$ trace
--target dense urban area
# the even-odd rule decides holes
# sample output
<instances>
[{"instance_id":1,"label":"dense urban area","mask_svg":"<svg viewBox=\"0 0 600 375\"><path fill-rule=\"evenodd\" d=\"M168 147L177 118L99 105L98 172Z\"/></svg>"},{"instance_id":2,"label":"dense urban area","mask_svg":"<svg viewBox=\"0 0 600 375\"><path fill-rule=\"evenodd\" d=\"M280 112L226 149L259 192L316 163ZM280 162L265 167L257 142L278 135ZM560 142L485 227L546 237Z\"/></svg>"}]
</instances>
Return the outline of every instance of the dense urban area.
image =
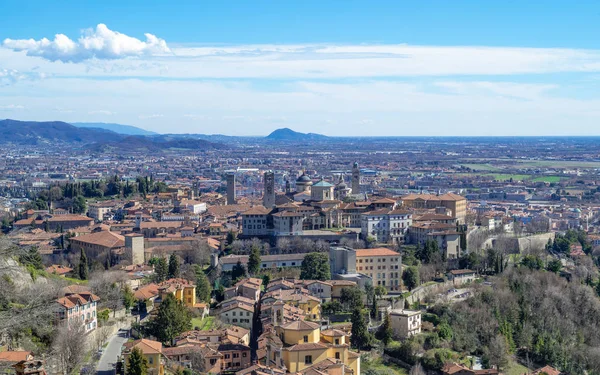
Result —
<instances>
[{"instance_id":1,"label":"dense urban area","mask_svg":"<svg viewBox=\"0 0 600 375\"><path fill-rule=\"evenodd\" d=\"M41 123L0 120L0 374L97 374L374 375L517 375L600 374L600 143L597 138L557 137L328 137L279 129L265 137L236 137L212 135L171 135L137 136L55 122Z\"/></svg>"}]
</instances>

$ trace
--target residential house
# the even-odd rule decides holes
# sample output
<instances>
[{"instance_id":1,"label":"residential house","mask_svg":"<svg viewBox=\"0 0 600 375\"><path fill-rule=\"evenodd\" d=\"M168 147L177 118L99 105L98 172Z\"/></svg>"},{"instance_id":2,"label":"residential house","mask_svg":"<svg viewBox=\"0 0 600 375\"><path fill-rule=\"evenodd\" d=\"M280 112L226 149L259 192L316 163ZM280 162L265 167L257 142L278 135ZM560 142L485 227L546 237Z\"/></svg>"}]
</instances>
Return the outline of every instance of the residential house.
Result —
<instances>
[{"instance_id":1,"label":"residential house","mask_svg":"<svg viewBox=\"0 0 600 375\"><path fill-rule=\"evenodd\" d=\"M139 349L147 360L148 364L148 375L164 375L165 371L164 369L163 352L163 348L162 343L147 339L141 339L127 342L123 345L124 349L122 352L126 371L129 356L134 348Z\"/></svg>"},{"instance_id":2,"label":"residential house","mask_svg":"<svg viewBox=\"0 0 600 375\"><path fill-rule=\"evenodd\" d=\"M79 293L69 294L57 300L57 304L59 305L57 316L59 320L70 325L75 324L82 324L86 333L94 330L97 326L97 303L100 299L99 297L91 293L81 292Z\"/></svg>"},{"instance_id":3,"label":"residential house","mask_svg":"<svg viewBox=\"0 0 600 375\"><path fill-rule=\"evenodd\" d=\"M393 332L395 338L401 339L405 339L420 333L421 331L421 311L417 311L405 310L392 310L390 313L390 321Z\"/></svg>"}]
</instances>

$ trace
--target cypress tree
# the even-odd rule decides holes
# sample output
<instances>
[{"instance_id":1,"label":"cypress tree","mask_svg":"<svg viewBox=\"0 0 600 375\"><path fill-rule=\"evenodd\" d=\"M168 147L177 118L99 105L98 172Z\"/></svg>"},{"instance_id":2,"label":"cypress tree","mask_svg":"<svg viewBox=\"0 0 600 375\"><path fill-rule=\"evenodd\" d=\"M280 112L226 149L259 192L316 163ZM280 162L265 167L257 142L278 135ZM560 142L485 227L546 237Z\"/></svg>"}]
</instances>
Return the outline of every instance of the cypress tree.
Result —
<instances>
[{"instance_id":1,"label":"cypress tree","mask_svg":"<svg viewBox=\"0 0 600 375\"><path fill-rule=\"evenodd\" d=\"M87 280L88 278L88 264L87 257L83 249L81 249L79 268L78 272L79 274L79 278L82 280Z\"/></svg>"}]
</instances>

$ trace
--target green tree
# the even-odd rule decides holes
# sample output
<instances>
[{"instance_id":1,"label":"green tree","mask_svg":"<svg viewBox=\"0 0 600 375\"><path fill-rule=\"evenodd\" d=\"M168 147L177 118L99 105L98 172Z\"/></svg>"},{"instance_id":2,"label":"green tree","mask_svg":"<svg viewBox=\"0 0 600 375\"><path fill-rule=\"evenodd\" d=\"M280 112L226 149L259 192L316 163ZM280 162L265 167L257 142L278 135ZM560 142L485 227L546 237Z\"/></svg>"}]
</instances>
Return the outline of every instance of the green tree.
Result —
<instances>
[{"instance_id":1,"label":"green tree","mask_svg":"<svg viewBox=\"0 0 600 375\"><path fill-rule=\"evenodd\" d=\"M351 343L353 347L359 350L368 349L370 348L372 342L372 338L368 330L367 326L367 322L364 314L362 308L357 306L353 310L351 320L352 324L351 333Z\"/></svg>"},{"instance_id":2,"label":"green tree","mask_svg":"<svg viewBox=\"0 0 600 375\"><path fill-rule=\"evenodd\" d=\"M393 331L391 325L390 317L389 314L386 314L383 322L379 328L378 329L376 334L376 338L382 341L386 347L392 340L393 338Z\"/></svg>"},{"instance_id":3,"label":"green tree","mask_svg":"<svg viewBox=\"0 0 600 375\"><path fill-rule=\"evenodd\" d=\"M229 231L227 234L226 238L226 242L227 246L231 246L231 245L237 238L237 233L233 232L234 231Z\"/></svg>"},{"instance_id":4,"label":"green tree","mask_svg":"<svg viewBox=\"0 0 600 375\"><path fill-rule=\"evenodd\" d=\"M558 273L560 272L562 268L562 264L560 260L558 259L554 259L550 261L547 266L547 270L551 272Z\"/></svg>"},{"instance_id":5,"label":"green tree","mask_svg":"<svg viewBox=\"0 0 600 375\"><path fill-rule=\"evenodd\" d=\"M533 270L538 270L543 269L543 261L538 257L534 255L526 255L521 261L521 265L524 266Z\"/></svg>"},{"instance_id":6,"label":"green tree","mask_svg":"<svg viewBox=\"0 0 600 375\"><path fill-rule=\"evenodd\" d=\"M363 294L361 289L356 286L350 287L342 288L340 296L340 301L347 306L348 310L355 308L363 308Z\"/></svg>"},{"instance_id":7,"label":"green tree","mask_svg":"<svg viewBox=\"0 0 600 375\"><path fill-rule=\"evenodd\" d=\"M169 294L165 298L159 305L156 317L149 323L152 334L161 342L171 344L173 339L179 334L192 328L190 312L182 302L175 299L173 295Z\"/></svg>"},{"instance_id":8,"label":"green tree","mask_svg":"<svg viewBox=\"0 0 600 375\"><path fill-rule=\"evenodd\" d=\"M135 296L129 285L125 285L122 289L122 296L123 304L126 310L129 311L134 306L136 301Z\"/></svg>"},{"instance_id":9,"label":"green tree","mask_svg":"<svg viewBox=\"0 0 600 375\"><path fill-rule=\"evenodd\" d=\"M387 295L388 292L385 286L380 285L374 288L374 295L378 298L380 298L386 295Z\"/></svg>"},{"instance_id":10,"label":"green tree","mask_svg":"<svg viewBox=\"0 0 600 375\"><path fill-rule=\"evenodd\" d=\"M128 358L127 365L127 371L126 375L148 375L148 362L146 358L142 352L140 348L134 347L131 352Z\"/></svg>"},{"instance_id":11,"label":"green tree","mask_svg":"<svg viewBox=\"0 0 600 375\"><path fill-rule=\"evenodd\" d=\"M41 256L39 253L37 246L31 246L26 253L22 254L19 258L20 263L26 266L31 266L35 269L40 270L44 269L44 267Z\"/></svg>"},{"instance_id":12,"label":"green tree","mask_svg":"<svg viewBox=\"0 0 600 375\"><path fill-rule=\"evenodd\" d=\"M163 257L159 257L154 266L156 268L154 269L155 275L155 280L160 283L166 280L168 276L169 271L169 267L167 262L165 258Z\"/></svg>"},{"instance_id":13,"label":"green tree","mask_svg":"<svg viewBox=\"0 0 600 375\"><path fill-rule=\"evenodd\" d=\"M196 278L196 295L199 300L203 302L210 303L212 290L212 287L208 279L201 266L195 264L194 267Z\"/></svg>"},{"instance_id":14,"label":"green tree","mask_svg":"<svg viewBox=\"0 0 600 375\"><path fill-rule=\"evenodd\" d=\"M319 280L323 281L330 280L331 278L329 259L328 253L320 253L314 252L306 255L301 265L301 270L300 279L307 280Z\"/></svg>"},{"instance_id":15,"label":"green tree","mask_svg":"<svg viewBox=\"0 0 600 375\"><path fill-rule=\"evenodd\" d=\"M176 255L174 253L172 254L171 254L169 258L168 269L168 276L167 274L168 279L177 278L179 277L179 267L180 269L179 261Z\"/></svg>"},{"instance_id":16,"label":"green tree","mask_svg":"<svg viewBox=\"0 0 600 375\"><path fill-rule=\"evenodd\" d=\"M247 274L246 269L242 263L238 260L237 264L233 267L231 273L231 277L234 282L247 276Z\"/></svg>"},{"instance_id":17,"label":"green tree","mask_svg":"<svg viewBox=\"0 0 600 375\"><path fill-rule=\"evenodd\" d=\"M266 273L262 276L262 278L263 284L265 288L266 290L266 288L270 282L271 278L270 274Z\"/></svg>"},{"instance_id":18,"label":"green tree","mask_svg":"<svg viewBox=\"0 0 600 375\"><path fill-rule=\"evenodd\" d=\"M83 249L81 249L80 256L78 271L79 278L82 280L87 280L88 278L88 262L87 257Z\"/></svg>"},{"instance_id":19,"label":"green tree","mask_svg":"<svg viewBox=\"0 0 600 375\"><path fill-rule=\"evenodd\" d=\"M419 285L419 278L420 280L419 271L417 267L411 266L412 267L407 267L404 271L402 275L402 278L405 286L411 291L417 286Z\"/></svg>"},{"instance_id":20,"label":"green tree","mask_svg":"<svg viewBox=\"0 0 600 375\"><path fill-rule=\"evenodd\" d=\"M86 212L87 206L85 198L82 196L78 196L72 200L72 208L73 212L78 214L82 214Z\"/></svg>"},{"instance_id":21,"label":"green tree","mask_svg":"<svg viewBox=\"0 0 600 375\"><path fill-rule=\"evenodd\" d=\"M451 327L448 323L447 321L443 321L443 322L439 324L437 328L438 332L438 336L442 339L447 340L451 340L453 335L453 331Z\"/></svg>"},{"instance_id":22,"label":"green tree","mask_svg":"<svg viewBox=\"0 0 600 375\"><path fill-rule=\"evenodd\" d=\"M250 275L256 275L260 270L261 260L260 253L260 249L257 245L253 245L251 249L251 251L248 262L248 271Z\"/></svg>"}]
</instances>

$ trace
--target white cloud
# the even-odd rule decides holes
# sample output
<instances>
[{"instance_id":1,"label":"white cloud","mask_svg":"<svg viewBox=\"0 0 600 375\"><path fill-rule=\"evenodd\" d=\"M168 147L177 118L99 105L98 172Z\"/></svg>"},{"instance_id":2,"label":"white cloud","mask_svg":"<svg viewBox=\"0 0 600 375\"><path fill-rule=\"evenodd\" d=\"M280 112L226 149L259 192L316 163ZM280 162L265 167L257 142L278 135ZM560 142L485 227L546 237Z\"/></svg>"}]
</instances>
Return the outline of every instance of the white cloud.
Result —
<instances>
[{"instance_id":1,"label":"white cloud","mask_svg":"<svg viewBox=\"0 0 600 375\"><path fill-rule=\"evenodd\" d=\"M24 72L13 69L0 69L0 86L6 86L14 84L20 81L41 79L46 77L46 75L42 73L38 72Z\"/></svg>"},{"instance_id":2,"label":"white cloud","mask_svg":"<svg viewBox=\"0 0 600 375\"><path fill-rule=\"evenodd\" d=\"M88 114L93 115L113 115L117 113L111 111L105 110L92 110L94 111L89 111Z\"/></svg>"},{"instance_id":3,"label":"white cloud","mask_svg":"<svg viewBox=\"0 0 600 375\"><path fill-rule=\"evenodd\" d=\"M54 107L54 112L66 114L75 112L73 111L75 110L62 108L60 107L56 107L55 109Z\"/></svg>"},{"instance_id":4,"label":"white cloud","mask_svg":"<svg viewBox=\"0 0 600 375\"><path fill-rule=\"evenodd\" d=\"M165 116L161 114L150 114L148 115L139 115L138 118L141 119L150 119L161 118Z\"/></svg>"},{"instance_id":5,"label":"white cloud","mask_svg":"<svg viewBox=\"0 0 600 375\"><path fill-rule=\"evenodd\" d=\"M130 56L157 55L170 53L166 41L146 32L145 41L111 30L105 24L98 24L96 29L86 29L77 41L72 40L64 34L56 34L53 41L46 38L37 41L33 39L25 39L15 40L7 38L3 43L3 47L18 51L26 51L28 56L38 56L51 61L78 62L94 58L99 59L117 59Z\"/></svg>"},{"instance_id":6,"label":"white cloud","mask_svg":"<svg viewBox=\"0 0 600 375\"><path fill-rule=\"evenodd\" d=\"M7 105L0 105L0 110L3 111L21 110L25 109L25 107L21 105L9 104Z\"/></svg>"}]
</instances>

